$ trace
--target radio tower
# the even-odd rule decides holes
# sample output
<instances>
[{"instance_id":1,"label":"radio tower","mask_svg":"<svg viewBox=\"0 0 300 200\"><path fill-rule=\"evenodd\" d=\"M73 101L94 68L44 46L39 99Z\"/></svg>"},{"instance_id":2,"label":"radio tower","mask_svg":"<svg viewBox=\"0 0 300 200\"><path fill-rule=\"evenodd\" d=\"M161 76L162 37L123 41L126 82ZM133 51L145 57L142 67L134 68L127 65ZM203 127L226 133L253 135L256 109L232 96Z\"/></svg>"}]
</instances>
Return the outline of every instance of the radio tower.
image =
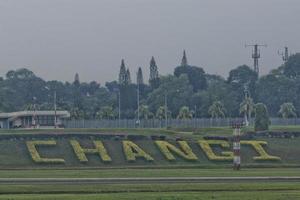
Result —
<instances>
[{"instance_id":1,"label":"radio tower","mask_svg":"<svg viewBox=\"0 0 300 200\"><path fill-rule=\"evenodd\" d=\"M282 52L278 51L278 55L282 56L282 59L284 62L285 63L288 61L289 55L288 47L286 47L288 46L284 47L284 52Z\"/></svg>"},{"instance_id":2,"label":"radio tower","mask_svg":"<svg viewBox=\"0 0 300 200\"><path fill-rule=\"evenodd\" d=\"M259 67L258 60L260 57L260 52L259 47L267 47L267 45L255 44L251 45L245 45L245 47L253 47L252 53L252 57L254 60L254 70L259 76Z\"/></svg>"}]
</instances>

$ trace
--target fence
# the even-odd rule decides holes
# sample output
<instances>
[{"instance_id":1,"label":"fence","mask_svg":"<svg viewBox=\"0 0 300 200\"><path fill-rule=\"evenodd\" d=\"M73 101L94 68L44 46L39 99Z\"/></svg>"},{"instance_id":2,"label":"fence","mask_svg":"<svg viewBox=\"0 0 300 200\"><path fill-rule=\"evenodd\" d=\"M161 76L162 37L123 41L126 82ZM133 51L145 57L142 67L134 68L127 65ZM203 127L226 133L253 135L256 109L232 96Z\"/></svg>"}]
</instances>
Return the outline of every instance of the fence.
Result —
<instances>
[{"instance_id":1,"label":"fence","mask_svg":"<svg viewBox=\"0 0 300 200\"><path fill-rule=\"evenodd\" d=\"M139 124L137 124L137 121L133 119L111 120L67 120L63 121L64 127L67 128L161 128L165 127L180 128L198 128L219 127L223 127L230 126L231 122L239 120L240 121L244 119L240 118L236 118L214 119L201 118L199 119L189 119L185 120L177 119L171 119L165 120L151 119L145 120L141 120ZM274 125L300 125L300 118L283 119L281 118L271 118L271 124ZM250 124L253 124L254 119L250 119Z\"/></svg>"}]
</instances>

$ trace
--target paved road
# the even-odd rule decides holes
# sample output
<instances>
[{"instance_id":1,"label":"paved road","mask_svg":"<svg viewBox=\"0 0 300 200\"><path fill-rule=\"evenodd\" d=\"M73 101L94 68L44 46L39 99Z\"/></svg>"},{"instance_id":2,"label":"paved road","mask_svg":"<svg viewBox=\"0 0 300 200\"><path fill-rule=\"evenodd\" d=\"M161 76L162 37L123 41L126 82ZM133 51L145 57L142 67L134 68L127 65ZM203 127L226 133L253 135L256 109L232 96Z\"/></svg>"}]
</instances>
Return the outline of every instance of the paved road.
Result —
<instances>
[{"instance_id":1,"label":"paved road","mask_svg":"<svg viewBox=\"0 0 300 200\"><path fill-rule=\"evenodd\" d=\"M203 183L210 182L215 183L238 182L300 182L300 176L292 177L281 176L279 177L182 177L150 178L0 178L0 184L5 185L9 184L14 185L23 185L52 184L68 184L66 185L75 184L144 184L167 183Z\"/></svg>"}]
</instances>

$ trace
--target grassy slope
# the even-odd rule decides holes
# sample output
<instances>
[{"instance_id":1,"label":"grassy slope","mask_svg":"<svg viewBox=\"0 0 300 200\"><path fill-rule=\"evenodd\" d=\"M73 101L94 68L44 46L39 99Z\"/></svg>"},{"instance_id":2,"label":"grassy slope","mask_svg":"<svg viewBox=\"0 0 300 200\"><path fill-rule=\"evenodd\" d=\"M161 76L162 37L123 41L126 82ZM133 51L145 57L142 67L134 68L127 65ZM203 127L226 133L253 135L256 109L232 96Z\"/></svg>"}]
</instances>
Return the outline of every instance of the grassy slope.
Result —
<instances>
[{"instance_id":1,"label":"grassy slope","mask_svg":"<svg viewBox=\"0 0 300 200\"><path fill-rule=\"evenodd\" d=\"M8 132L0 132L0 138L11 134L18 135L19 139L9 138L0 140L0 168L18 168L22 167L27 168L33 167L38 168L46 168L85 167L132 167L136 166L147 167L163 166L167 167L171 165L179 167L186 166L192 166L211 167L231 165L231 162L222 163L212 162L207 159L204 153L195 142L203 136L187 132L182 132L159 129L70 129L65 130L11 130ZM102 163L97 155L88 155L89 163L85 164L79 163L68 141L72 138L77 138L83 146L91 147L91 139L96 138L101 139L104 134L112 134L156 135L165 135L169 138L173 139L178 136L188 140L194 152L200 159L196 162L187 162L182 159L177 157L176 162L170 162L166 160L158 149L151 140L136 140L135 142L143 148L147 152L155 157L155 162L151 163L140 160L134 163L128 163L125 159L122 148L121 141L117 141L113 139L103 140L113 160L112 164L106 165ZM269 162L254 162L252 158L256 153L250 146L242 146L242 161L243 164L264 166L273 165L278 167L287 165L296 167L300 165L299 148L300 138L286 139L262 138L263 141L268 141L268 145L265 150L273 155L280 156L283 161ZM54 147L41 147L39 151L43 157L56 157L63 158L67 161L65 165L36 165L31 159L25 144L25 140L37 139L41 136L46 136L47 133L47 138L51 139L55 138L58 144ZM221 135L229 134L230 128L211 128L202 130L208 135L214 134ZM286 127L286 130L298 130L298 127ZM85 137L70 136L74 133L79 133ZM283 130L283 127L273 127L273 129L279 130ZM218 153L221 149L216 149Z\"/></svg>"}]
</instances>

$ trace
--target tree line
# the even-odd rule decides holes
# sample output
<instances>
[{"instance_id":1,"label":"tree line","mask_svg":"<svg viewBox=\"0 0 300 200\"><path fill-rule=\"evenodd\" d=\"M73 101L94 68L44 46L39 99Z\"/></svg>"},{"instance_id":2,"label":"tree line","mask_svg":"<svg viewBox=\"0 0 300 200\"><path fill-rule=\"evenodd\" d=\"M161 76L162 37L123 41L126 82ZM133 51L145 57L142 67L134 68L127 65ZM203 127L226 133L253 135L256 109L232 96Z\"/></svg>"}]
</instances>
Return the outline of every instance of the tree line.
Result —
<instances>
[{"instance_id":1,"label":"tree line","mask_svg":"<svg viewBox=\"0 0 300 200\"><path fill-rule=\"evenodd\" d=\"M183 119L190 118L207 118L244 117L249 118L254 116L256 106L265 108L267 115L274 117L297 117L300 113L300 53L292 54L285 63L273 70L269 74L259 77L251 67L244 65L238 66L230 71L228 78L206 73L201 67L189 65L185 52L180 65L174 68L174 73L167 75L160 75L156 60L152 57L149 67L150 75L149 81L144 80L142 69L139 67L135 82L133 81L129 68L127 68L124 59L121 63L118 80L107 82L103 85L95 81L87 82L81 82L78 74L76 74L73 82L64 82L56 80L46 81L29 70L24 68L7 72L5 77L0 77L0 112L7 112L36 109L43 110L53 109L54 90L57 94L57 108L70 111L72 119L117 119L119 115L123 119L136 119L139 113L140 120L153 118L162 119L166 117ZM139 98L139 112L137 111Z\"/></svg>"}]
</instances>

